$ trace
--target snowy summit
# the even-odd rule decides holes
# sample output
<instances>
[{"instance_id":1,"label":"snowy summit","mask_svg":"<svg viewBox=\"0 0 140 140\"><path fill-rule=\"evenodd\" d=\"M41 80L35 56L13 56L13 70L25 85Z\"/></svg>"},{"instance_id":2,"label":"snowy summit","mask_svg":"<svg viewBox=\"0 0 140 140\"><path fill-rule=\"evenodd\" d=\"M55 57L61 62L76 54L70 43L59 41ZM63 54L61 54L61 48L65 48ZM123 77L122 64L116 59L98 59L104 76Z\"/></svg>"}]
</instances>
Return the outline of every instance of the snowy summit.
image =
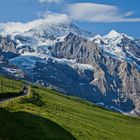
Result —
<instances>
[{"instance_id":1,"label":"snowy summit","mask_svg":"<svg viewBox=\"0 0 140 140\"><path fill-rule=\"evenodd\" d=\"M115 38L120 36L121 34L114 30L111 30L108 34L103 37L108 38Z\"/></svg>"}]
</instances>

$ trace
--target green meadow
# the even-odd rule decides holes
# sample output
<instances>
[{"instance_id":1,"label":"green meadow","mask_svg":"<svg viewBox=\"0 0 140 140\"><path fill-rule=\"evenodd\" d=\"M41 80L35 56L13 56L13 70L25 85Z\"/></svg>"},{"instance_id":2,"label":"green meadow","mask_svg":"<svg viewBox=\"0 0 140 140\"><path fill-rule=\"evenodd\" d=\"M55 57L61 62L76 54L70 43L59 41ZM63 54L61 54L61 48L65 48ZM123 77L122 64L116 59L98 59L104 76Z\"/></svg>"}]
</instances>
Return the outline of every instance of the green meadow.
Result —
<instances>
[{"instance_id":1,"label":"green meadow","mask_svg":"<svg viewBox=\"0 0 140 140\"><path fill-rule=\"evenodd\" d=\"M22 92L24 84L23 83L23 82L10 79L0 76L0 98L5 98L10 97L17 96L23 93L20 92Z\"/></svg>"},{"instance_id":2,"label":"green meadow","mask_svg":"<svg viewBox=\"0 0 140 140\"><path fill-rule=\"evenodd\" d=\"M136 118L122 115L118 113L112 112L96 106L92 103L76 98L64 95L53 90L48 89L41 87L30 85L29 88L27 97L19 97L9 101L5 102L0 110L0 140L76 140L74 139L81 140L140 140L140 118ZM7 84L13 82L19 83L15 81L5 78L1 79L9 82L1 87L9 92L12 87L12 92L18 93L20 91L20 87L17 87L18 84L15 84L15 87Z\"/></svg>"}]
</instances>

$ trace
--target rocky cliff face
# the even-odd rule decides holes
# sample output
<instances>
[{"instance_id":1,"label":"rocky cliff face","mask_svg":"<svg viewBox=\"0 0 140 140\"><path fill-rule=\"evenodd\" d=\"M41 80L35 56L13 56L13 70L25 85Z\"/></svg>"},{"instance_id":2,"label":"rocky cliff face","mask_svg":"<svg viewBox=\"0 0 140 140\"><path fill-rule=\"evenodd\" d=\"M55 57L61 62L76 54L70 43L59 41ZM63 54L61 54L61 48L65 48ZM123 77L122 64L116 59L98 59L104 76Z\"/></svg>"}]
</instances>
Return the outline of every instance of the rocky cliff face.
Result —
<instances>
[{"instance_id":1,"label":"rocky cliff face","mask_svg":"<svg viewBox=\"0 0 140 140\"><path fill-rule=\"evenodd\" d=\"M65 38L64 42L56 44L51 50L54 57L71 59L75 59L77 62L92 65L94 69L93 72L93 80L89 83L94 86L101 92L102 96L102 102L106 104L107 105L111 105L111 103L115 104L123 110L128 111L132 110L133 109L135 105L139 106L140 99L139 101L138 97L136 103L134 97L135 96L139 97L140 89L140 76L139 69L137 69L136 65L130 63L123 60L116 59L108 55L93 41L89 41L83 38L80 38L75 35L71 34L70 34ZM132 47L131 45L130 48Z\"/></svg>"},{"instance_id":2,"label":"rocky cliff face","mask_svg":"<svg viewBox=\"0 0 140 140\"><path fill-rule=\"evenodd\" d=\"M0 36L0 74L3 75L18 79L23 78L24 78L24 74L21 69L19 69L16 67L17 66L9 63L9 59L19 56L19 55L16 49L16 44L13 39L9 36Z\"/></svg>"},{"instance_id":3,"label":"rocky cliff face","mask_svg":"<svg viewBox=\"0 0 140 140\"><path fill-rule=\"evenodd\" d=\"M6 52L10 52L17 53L16 46L16 42L15 44L14 39L13 41L9 35L5 36L0 36L0 42L1 44L0 45L1 51Z\"/></svg>"},{"instance_id":4,"label":"rocky cliff face","mask_svg":"<svg viewBox=\"0 0 140 140\"><path fill-rule=\"evenodd\" d=\"M112 31L106 36L100 36L100 35L89 38L89 36L84 37L86 34L91 35L90 33L83 31L74 26L70 30L71 26L61 26L60 31L59 28L60 24L57 28L57 32L53 32L54 27L48 30L49 26L36 29L32 29L24 34L16 34L4 36L0 36L0 45L1 55L0 60L2 61L6 60L7 62L5 66L7 65L6 70L13 75L19 76L14 73L12 73L12 69L11 65L21 70L24 78L29 81L37 83L42 84L49 87L54 88L66 94L80 97L106 107L110 109L120 111L127 112L131 112L135 114L140 114L140 41L124 34L122 34ZM1 70L3 67L1 65ZM74 31L71 33L70 31Z\"/></svg>"}]
</instances>

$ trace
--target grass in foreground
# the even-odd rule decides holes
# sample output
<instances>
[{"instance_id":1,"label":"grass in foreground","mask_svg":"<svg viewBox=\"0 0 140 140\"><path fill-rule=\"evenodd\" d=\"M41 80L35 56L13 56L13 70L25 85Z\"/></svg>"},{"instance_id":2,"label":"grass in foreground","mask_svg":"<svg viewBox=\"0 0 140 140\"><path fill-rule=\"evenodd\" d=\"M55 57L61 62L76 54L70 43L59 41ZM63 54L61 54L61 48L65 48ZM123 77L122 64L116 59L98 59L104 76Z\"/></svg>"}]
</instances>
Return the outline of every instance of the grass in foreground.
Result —
<instances>
[{"instance_id":1,"label":"grass in foreground","mask_svg":"<svg viewBox=\"0 0 140 140\"><path fill-rule=\"evenodd\" d=\"M54 91L43 88L35 87L31 87L29 92L31 93L28 97L20 98L13 100L12 105L7 102L4 106L5 106L0 112L0 128L0 139L9 140L7 139L14 140L45 140L70 140L74 139L83 140L140 140L140 118L132 118L116 113L107 111L96 106L92 104L76 98L65 96Z\"/></svg>"}]
</instances>

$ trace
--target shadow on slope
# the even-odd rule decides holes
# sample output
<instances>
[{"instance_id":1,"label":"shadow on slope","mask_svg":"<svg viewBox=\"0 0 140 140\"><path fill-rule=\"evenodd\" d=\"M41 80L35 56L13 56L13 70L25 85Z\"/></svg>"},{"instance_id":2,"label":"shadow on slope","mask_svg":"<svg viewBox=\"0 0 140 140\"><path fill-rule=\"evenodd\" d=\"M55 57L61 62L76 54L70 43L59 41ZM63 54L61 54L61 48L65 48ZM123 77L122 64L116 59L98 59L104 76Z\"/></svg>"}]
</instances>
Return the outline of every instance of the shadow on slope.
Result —
<instances>
[{"instance_id":1,"label":"shadow on slope","mask_svg":"<svg viewBox=\"0 0 140 140\"><path fill-rule=\"evenodd\" d=\"M0 100L3 99L7 98L16 97L24 94L22 93L24 92L19 92L17 93L13 92L9 92L1 93L0 91Z\"/></svg>"},{"instance_id":2,"label":"shadow on slope","mask_svg":"<svg viewBox=\"0 0 140 140\"><path fill-rule=\"evenodd\" d=\"M70 133L60 126L54 122L50 121L49 119L38 116L25 112L10 112L6 110L0 109L0 139L9 140L29 140L27 139L34 140L75 140L75 139Z\"/></svg>"}]
</instances>

